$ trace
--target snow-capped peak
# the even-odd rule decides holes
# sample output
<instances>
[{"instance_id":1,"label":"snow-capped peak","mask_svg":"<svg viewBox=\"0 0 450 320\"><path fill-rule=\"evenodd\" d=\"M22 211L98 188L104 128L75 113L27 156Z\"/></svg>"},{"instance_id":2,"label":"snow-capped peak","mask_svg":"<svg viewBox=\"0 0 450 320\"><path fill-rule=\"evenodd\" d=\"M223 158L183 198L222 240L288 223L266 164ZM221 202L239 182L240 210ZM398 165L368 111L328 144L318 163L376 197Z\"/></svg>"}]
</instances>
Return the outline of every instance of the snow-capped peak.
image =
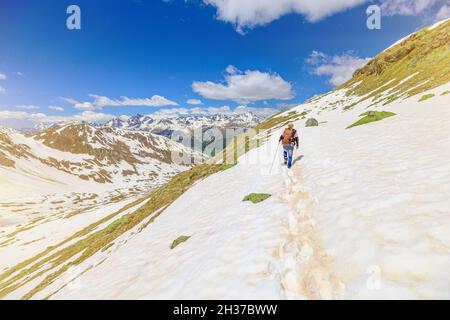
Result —
<instances>
[{"instance_id":1,"label":"snow-capped peak","mask_svg":"<svg viewBox=\"0 0 450 320\"><path fill-rule=\"evenodd\" d=\"M214 127L225 129L226 128L240 128L247 129L255 126L264 120L264 118L251 112L247 112L243 113L223 114L198 114L175 116L171 116L163 118L152 117L151 115L142 115L138 114L129 118L128 120L124 121L119 118L113 119L106 123L106 126L131 130L157 132L169 132L177 130L190 130L196 128L202 127L206 129Z\"/></svg>"}]
</instances>

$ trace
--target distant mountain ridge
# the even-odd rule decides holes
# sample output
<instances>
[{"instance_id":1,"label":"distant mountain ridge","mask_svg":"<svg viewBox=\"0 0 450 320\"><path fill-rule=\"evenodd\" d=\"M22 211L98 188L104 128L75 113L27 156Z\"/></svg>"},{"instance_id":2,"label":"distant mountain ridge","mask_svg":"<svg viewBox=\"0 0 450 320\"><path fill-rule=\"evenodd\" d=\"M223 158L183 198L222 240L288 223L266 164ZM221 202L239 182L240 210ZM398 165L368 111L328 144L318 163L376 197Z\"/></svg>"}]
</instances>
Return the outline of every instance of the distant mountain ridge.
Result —
<instances>
[{"instance_id":1,"label":"distant mountain ridge","mask_svg":"<svg viewBox=\"0 0 450 320\"><path fill-rule=\"evenodd\" d=\"M180 130L183 131L191 131L198 128L205 130L212 128L225 129L229 128L240 129L250 129L262 122L265 118L249 111L244 113L224 114L200 115L189 115L175 116L163 118L156 118L149 115L143 115L139 114L131 117L127 120L123 120L119 118L112 119L105 124L105 126L129 130L140 131L146 131L166 136L170 136L172 132Z\"/></svg>"}]
</instances>

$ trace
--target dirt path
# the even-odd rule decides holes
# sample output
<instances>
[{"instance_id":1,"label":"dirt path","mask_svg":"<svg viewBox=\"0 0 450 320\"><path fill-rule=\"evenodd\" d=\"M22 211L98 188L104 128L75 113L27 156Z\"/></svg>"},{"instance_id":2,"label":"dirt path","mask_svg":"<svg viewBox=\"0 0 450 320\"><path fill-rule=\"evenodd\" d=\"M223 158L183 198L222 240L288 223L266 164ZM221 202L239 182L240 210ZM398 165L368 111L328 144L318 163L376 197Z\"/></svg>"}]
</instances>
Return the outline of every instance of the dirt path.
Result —
<instances>
[{"instance_id":1,"label":"dirt path","mask_svg":"<svg viewBox=\"0 0 450 320\"><path fill-rule=\"evenodd\" d=\"M287 299L338 299L342 297L344 293L344 286L333 274L331 259L321 245L320 236L317 230L316 223L314 218L316 203L314 198L304 186L302 174L299 166L295 166L290 170L283 170L282 177L285 181L284 192L279 195L280 201L289 206L290 210L286 218L285 224L286 232L286 239L281 248L281 257L283 261L281 269L281 281Z\"/></svg>"}]
</instances>

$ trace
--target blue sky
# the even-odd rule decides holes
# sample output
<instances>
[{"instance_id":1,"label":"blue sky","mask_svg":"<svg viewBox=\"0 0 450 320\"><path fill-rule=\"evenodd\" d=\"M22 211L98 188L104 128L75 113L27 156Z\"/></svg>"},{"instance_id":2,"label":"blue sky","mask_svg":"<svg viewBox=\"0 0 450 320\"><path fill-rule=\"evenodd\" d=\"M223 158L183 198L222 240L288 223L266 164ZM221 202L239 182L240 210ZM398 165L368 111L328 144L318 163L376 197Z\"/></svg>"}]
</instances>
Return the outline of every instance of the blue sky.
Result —
<instances>
[{"instance_id":1,"label":"blue sky","mask_svg":"<svg viewBox=\"0 0 450 320\"><path fill-rule=\"evenodd\" d=\"M351 0L333 1L342 4L332 6L330 1L285 0L267 1L246 0L245 5L235 5L236 0L111 0L107 1L93 0L3 0L0 5L0 123L7 124L32 120L41 121L68 119L104 120L112 116L156 113L161 115L180 112L228 112L243 104L249 109L276 108L281 104L299 103L314 95L328 91L341 82L357 67L397 40L422 27L448 15L448 0L420 0L426 5L418 6L416 1L404 0L385 0L375 1ZM382 5L382 30L369 30L366 26L366 8L373 3ZM81 7L81 30L68 30L66 26L66 9L71 3Z\"/></svg>"}]
</instances>

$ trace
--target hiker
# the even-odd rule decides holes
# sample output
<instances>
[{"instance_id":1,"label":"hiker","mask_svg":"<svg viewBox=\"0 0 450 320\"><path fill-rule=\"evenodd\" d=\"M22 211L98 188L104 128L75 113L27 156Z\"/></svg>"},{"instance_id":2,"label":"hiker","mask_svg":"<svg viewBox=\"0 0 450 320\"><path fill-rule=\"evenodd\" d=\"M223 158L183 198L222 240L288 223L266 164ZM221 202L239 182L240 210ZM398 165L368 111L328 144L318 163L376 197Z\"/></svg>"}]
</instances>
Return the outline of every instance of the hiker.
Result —
<instances>
[{"instance_id":1,"label":"hiker","mask_svg":"<svg viewBox=\"0 0 450 320\"><path fill-rule=\"evenodd\" d=\"M292 164L292 160L294 151L294 147L299 148L299 140L297 132L294 128L294 127L293 123L289 123L287 128L285 128L285 129L279 140L283 145L284 153L284 164L288 166L288 168L291 168Z\"/></svg>"}]
</instances>

